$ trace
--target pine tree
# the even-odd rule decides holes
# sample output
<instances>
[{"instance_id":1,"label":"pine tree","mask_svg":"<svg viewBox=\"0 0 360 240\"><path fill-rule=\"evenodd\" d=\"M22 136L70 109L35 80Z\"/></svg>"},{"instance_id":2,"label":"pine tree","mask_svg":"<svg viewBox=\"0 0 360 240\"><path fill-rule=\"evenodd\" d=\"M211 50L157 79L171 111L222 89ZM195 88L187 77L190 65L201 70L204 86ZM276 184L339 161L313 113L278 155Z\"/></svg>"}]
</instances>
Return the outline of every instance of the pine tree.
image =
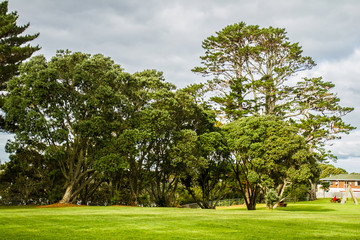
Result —
<instances>
[{"instance_id":1,"label":"pine tree","mask_svg":"<svg viewBox=\"0 0 360 240\"><path fill-rule=\"evenodd\" d=\"M17 73L19 64L23 61L30 57L34 52L41 48L38 46L29 46L31 44L23 45L33 40L39 36L39 33L31 35L20 35L31 25L28 23L22 26L17 26L16 22L18 18L17 11L8 13L8 1L4 1L0 3L0 90L4 89L5 87L4 83Z\"/></svg>"}]
</instances>

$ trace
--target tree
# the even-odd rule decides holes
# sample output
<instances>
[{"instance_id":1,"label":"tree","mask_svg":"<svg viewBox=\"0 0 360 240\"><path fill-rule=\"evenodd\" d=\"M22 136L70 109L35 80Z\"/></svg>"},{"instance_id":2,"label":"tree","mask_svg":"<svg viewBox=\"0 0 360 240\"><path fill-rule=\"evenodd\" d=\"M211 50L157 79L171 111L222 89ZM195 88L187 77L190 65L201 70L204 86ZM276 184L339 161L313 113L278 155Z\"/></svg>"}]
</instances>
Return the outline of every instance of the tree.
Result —
<instances>
[{"instance_id":1,"label":"tree","mask_svg":"<svg viewBox=\"0 0 360 240\"><path fill-rule=\"evenodd\" d=\"M330 182L328 181L324 181L322 182L321 183L321 188L324 192L324 196L326 191L327 193L330 189Z\"/></svg>"},{"instance_id":2,"label":"tree","mask_svg":"<svg viewBox=\"0 0 360 240\"><path fill-rule=\"evenodd\" d=\"M356 128L346 123L342 120L342 117L351 112L355 108L343 107L339 104L340 100L335 93L331 92L335 85L330 82L326 82L320 77L317 78L305 78L290 90L289 98L287 100L291 110L289 114L291 122L299 128L301 134L304 136L312 151L317 153L317 160L321 163L328 159L336 160L338 158L325 148L326 142L333 139L340 139L342 134L349 134L349 132ZM310 200L316 200L316 183L318 180L312 181L310 180L311 187L310 194Z\"/></svg>"},{"instance_id":3,"label":"tree","mask_svg":"<svg viewBox=\"0 0 360 240\"><path fill-rule=\"evenodd\" d=\"M50 202L53 203L60 200L62 195L62 187L64 183L64 180L61 175L58 164L55 162L46 162L43 156L37 152L32 150L17 149L16 154L10 156L10 161L6 162L2 165L0 165L0 172L3 171L0 175L0 194L2 202L6 204L18 205L19 204L45 204Z\"/></svg>"},{"instance_id":4,"label":"tree","mask_svg":"<svg viewBox=\"0 0 360 240\"><path fill-rule=\"evenodd\" d=\"M297 72L311 69L316 64L310 57L302 56L302 50L298 43L289 43L285 29L269 27L265 29L255 25L247 25L243 22L225 27L220 31L204 40L202 45L205 51L205 55L201 57L203 66L194 68L194 72L213 77L213 79L208 81L208 91L219 90L219 94L211 98L214 104L220 107L219 111L226 115L228 120L235 120L243 116L262 115L275 115L295 123L314 151L321 153L319 160L332 156L324 151L324 144L327 140L338 138L340 133L349 133L354 127L343 122L342 117L352 111L354 108L341 107L337 95L331 92L334 86L331 82L324 82L321 77L308 79L306 78L293 85L291 78Z\"/></svg>"},{"instance_id":5,"label":"tree","mask_svg":"<svg viewBox=\"0 0 360 240\"><path fill-rule=\"evenodd\" d=\"M276 189L279 199L283 200L284 191L290 186L294 184L306 181L309 179L316 178L319 173L315 157L310 151L303 137L297 134L297 129L273 116L256 116L252 117L247 117L231 122L223 127L227 134L228 145L232 153L233 163L232 167L241 192L245 196L245 200L248 210L255 210L256 206L256 202L260 192L267 192L267 189L272 188Z\"/></svg>"},{"instance_id":6,"label":"tree","mask_svg":"<svg viewBox=\"0 0 360 240\"><path fill-rule=\"evenodd\" d=\"M152 152L157 150L155 148L158 139L162 136L167 129L168 125L173 123L161 110L153 107L158 102L163 103L172 98L168 97L173 95L172 91L176 86L166 82L161 72L153 70L146 70L144 71L135 73L128 78L123 80L123 96L124 106L122 114L117 117L123 119L123 124L113 131L113 142L108 145L107 152L111 153L114 158L107 158L108 161L104 163L108 173L110 172L114 173L119 172L118 166L120 166L118 160L123 161L126 165L125 175L128 182L130 194L128 204L136 206L139 202L139 197L144 194L145 190L149 185L149 169L151 165L150 160Z\"/></svg>"},{"instance_id":7,"label":"tree","mask_svg":"<svg viewBox=\"0 0 360 240\"><path fill-rule=\"evenodd\" d=\"M183 91L180 90L175 92L167 91L163 91L158 93L159 98L152 102L144 112L141 131L146 132L150 139L147 157L146 168L148 172L150 181L149 192L155 203L159 206L173 206L177 203L175 196L176 191L180 183L180 179L183 175L184 171L195 166L203 164L203 159L196 158L199 136L206 131L213 124L207 121L209 117L207 112L200 106L195 103L193 98Z\"/></svg>"},{"instance_id":8,"label":"tree","mask_svg":"<svg viewBox=\"0 0 360 240\"><path fill-rule=\"evenodd\" d=\"M219 128L214 126L216 121L214 112L209 109L206 105L198 104L195 98L190 95L187 88L176 91L173 95L169 94L160 101L153 104L154 110L161 111L161 115L155 115L156 119L160 119L161 123L157 131L157 138L151 159L153 164L149 170L152 176L157 176L151 181L157 188L152 188L152 195L158 199L173 199L175 191L179 185L180 181L198 204L203 208L214 208L217 202L224 194L224 190L226 186L226 178L228 162L228 153L224 136ZM194 188L199 189L201 196L196 195ZM153 119L148 122L153 124L155 119Z\"/></svg>"},{"instance_id":9,"label":"tree","mask_svg":"<svg viewBox=\"0 0 360 240\"><path fill-rule=\"evenodd\" d=\"M330 164L326 164L322 163L321 165L320 163L321 173L320 178L324 178L329 177L333 175L344 174L348 174L348 172L344 169L340 168L336 168L336 167Z\"/></svg>"},{"instance_id":10,"label":"tree","mask_svg":"<svg viewBox=\"0 0 360 240\"><path fill-rule=\"evenodd\" d=\"M91 56L87 54L64 51L59 51L57 55L48 61L42 56L37 56L20 66L20 75L8 81L8 91L3 108L6 114L5 119L5 129L15 133L15 139L9 146L13 153L20 149L36 151L48 161L56 161L65 179L65 192L60 203L68 203L75 199L85 186L94 179L96 172L93 165L104 157L99 155L111 139L113 130L121 124L123 108L123 98L120 90L124 89L122 85L124 79L130 78L130 74L123 73L121 68L110 59L99 55Z\"/></svg>"},{"instance_id":11,"label":"tree","mask_svg":"<svg viewBox=\"0 0 360 240\"><path fill-rule=\"evenodd\" d=\"M213 123L212 126L209 130L198 137L197 141L193 143L196 149L194 153L194 157L200 160L194 161L192 165L185 168L181 178L183 184L194 200L201 208L210 209L214 209L219 201L227 192L228 176L230 169L229 153L224 135ZM212 122L215 123L215 117L213 112Z\"/></svg>"},{"instance_id":12,"label":"tree","mask_svg":"<svg viewBox=\"0 0 360 240\"><path fill-rule=\"evenodd\" d=\"M204 40L202 45L205 51L205 55L200 57L202 61L202 66L194 68L194 72L213 77L207 84L209 91L217 91L216 95L210 98L220 115L226 116L228 122L245 116L262 115L274 115L279 116L297 126L299 133L303 135L310 146L312 151L317 153L317 158L319 162L337 157L325 150L325 144L329 140L341 137L340 133L348 134L354 127L344 122L342 117L354 110L352 108L339 106L340 99L332 91L334 84L324 81L321 77L301 80L294 84L294 74L300 71L308 70L315 66L315 62L310 57L302 56L302 50L298 43L289 43L285 29L271 27L267 28L261 28L256 25L247 25L243 22L225 27L220 31ZM311 199L315 199L315 183L312 183Z\"/></svg>"},{"instance_id":13,"label":"tree","mask_svg":"<svg viewBox=\"0 0 360 240\"><path fill-rule=\"evenodd\" d=\"M29 58L34 52L39 50L41 48L38 46L30 46L30 44L25 46L23 45L33 40L39 36L39 33L31 35L20 35L29 27L29 23L25 25L21 26L17 26L16 23L18 16L17 12L8 13L8 1L4 1L0 3L0 90L3 90L5 87L4 83L8 81L11 77L17 74L19 64L23 61Z\"/></svg>"},{"instance_id":14,"label":"tree","mask_svg":"<svg viewBox=\"0 0 360 240\"><path fill-rule=\"evenodd\" d=\"M196 114L196 106L188 95L180 91L173 92L166 92L160 93L162 97L151 105L147 114L145 121L147 128L151 131L152 141L152 146L148 157L147 168L149 172L150 182L149 192L157 206L174 206L176 203L175 194L180 182L180 177L184 167L189 166L195 159L193 155L195 148L195 144L198 137L196 131L197 119L195 118Z\"/></svg>"}]
</instances>

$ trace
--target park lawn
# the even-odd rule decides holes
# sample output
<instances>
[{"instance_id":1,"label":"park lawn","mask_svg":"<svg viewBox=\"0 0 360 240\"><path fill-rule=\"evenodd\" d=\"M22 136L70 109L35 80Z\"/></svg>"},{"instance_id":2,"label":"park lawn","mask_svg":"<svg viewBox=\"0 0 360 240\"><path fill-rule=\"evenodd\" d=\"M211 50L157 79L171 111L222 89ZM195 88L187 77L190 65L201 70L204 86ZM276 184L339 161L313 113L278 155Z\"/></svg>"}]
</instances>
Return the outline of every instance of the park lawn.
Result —
<instances>
[{"instance_id":1,"label":"park lawn","mask_svg":"<svg viewBox=\"0 0 360 240\"><path fill-rule=\"evenodd\" d=\"M0 207L0 239L360 239L360 206L355 206L352 201L342 205L335 203L330 203L328 199L310 202L289 203L287 207L274 210L268 210L262 205L258 205L257 211L248 211L243 207L222 208L215 210L169 208L106 207L77 207L55 208L15 207Z\"/></svg>"}]
</instances>

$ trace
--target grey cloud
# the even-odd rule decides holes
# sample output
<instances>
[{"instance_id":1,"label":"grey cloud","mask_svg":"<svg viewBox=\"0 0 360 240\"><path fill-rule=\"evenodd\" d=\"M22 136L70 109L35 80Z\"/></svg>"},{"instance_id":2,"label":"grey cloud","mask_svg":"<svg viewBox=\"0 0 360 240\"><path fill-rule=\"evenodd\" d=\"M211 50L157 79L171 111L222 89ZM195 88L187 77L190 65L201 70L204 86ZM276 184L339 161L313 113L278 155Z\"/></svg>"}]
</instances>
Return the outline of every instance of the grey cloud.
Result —
<instances>
[{"instance_id":1,"label":"grey cloud","mask_svg":"<svg viewBox=\"0 0 360 240\"><path fill-rule=\"evenodd\" d=\"M158 59L163 58L164 54L190 57L194 67L198 64L198 58L193 58L202 54L201 41L205 38L229 24L240 21L265 26L286 27L291 41L299 42L304 48L305 54L313 56L317 61L328 58L335 58L351 52L358 39L356 32L360 30L358 24L360 17L358 13L354 10L360 3L355 1L348 1L344 3L336 1L287 1L283 0L271 1L137 1L97 1L93 0L84 2L67 0L58 2L41 0L30 1L20 0L15 0L10 3L11 7L19 11L20 18L31 22L33 30L41 32L39 42L46 56L52 56L56 49L68 48L76 51L81 50L93 53L101 52L127 64L125 60L132 59L129 55L135 55L140 67L149 65L147 61L153 62L149 56ZM167 65L154 65L153 68L159 68L165 72ZM180 72L189 70L176 66ZM169 79L176 82L182 79ZM130 66L131 70L137 66ZM189 78L194 75L189 74Z\"/></svg>"},{"instance_id":2,"label":"grey cloud","mask_svg":"<svg viewBox=\"0 0 360 240\"><path fill-rule=\"evenodd\" d=\"M35 41L43 48L39 53L49 58L54 55L57 49L67 49L95 54L100 53L110 57L129 72L141 71L148 68L163 71L167 80L181 87L194 82L199 82L202 78L189 70L200 64L199 56L203 54L201 43L204 39L230 24L242 21L264 27L272 26L286 29L291 42L298 42L303 46L304 54L313 57L319 66L312 71L335 83L343 104L356 107L360 99L358 77L358 60L355 49L360 49L360 1L354 0L343 1L329 0L301 0L297 1L279 0L270 1L266 0L206 0L177 0L173 1L157 0L90 0L84 1L64 0L60 1L40 0L11 0L9 3L10 9L18 11L20 23L31 23L28 33L40 32L40 37ZM349 122L360 127L357 122L360 117L360 110L358 109L346 118Z\"/></svg>"}]
</instances>

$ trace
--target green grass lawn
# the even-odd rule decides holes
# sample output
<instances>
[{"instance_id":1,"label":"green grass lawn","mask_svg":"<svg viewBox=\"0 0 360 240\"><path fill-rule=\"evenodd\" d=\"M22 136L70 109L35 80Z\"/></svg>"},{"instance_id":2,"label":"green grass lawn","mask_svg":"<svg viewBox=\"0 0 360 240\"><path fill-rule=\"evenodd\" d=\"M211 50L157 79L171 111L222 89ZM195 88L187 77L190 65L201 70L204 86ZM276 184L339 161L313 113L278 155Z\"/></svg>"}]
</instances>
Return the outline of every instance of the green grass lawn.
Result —
<instances>
[{"instance_id":1,"label":"green grass lawn","mask_svg":"<svg viewBox=\"0 0 360 240\"><path fill-rule=\"evenodd\" d=\"M145 208L123 207L80 207L58 208L10 207L0 207L0 239L360 239L360 206L356 206L350 201L344 205L331 203L326 199L312 202L289 203L286 208L279 208L273 211L265 209L264 205L259 205L257 211L248 211L244 208L225 208L214 210L170 208Z\"/></svg>"}]
</instances>

